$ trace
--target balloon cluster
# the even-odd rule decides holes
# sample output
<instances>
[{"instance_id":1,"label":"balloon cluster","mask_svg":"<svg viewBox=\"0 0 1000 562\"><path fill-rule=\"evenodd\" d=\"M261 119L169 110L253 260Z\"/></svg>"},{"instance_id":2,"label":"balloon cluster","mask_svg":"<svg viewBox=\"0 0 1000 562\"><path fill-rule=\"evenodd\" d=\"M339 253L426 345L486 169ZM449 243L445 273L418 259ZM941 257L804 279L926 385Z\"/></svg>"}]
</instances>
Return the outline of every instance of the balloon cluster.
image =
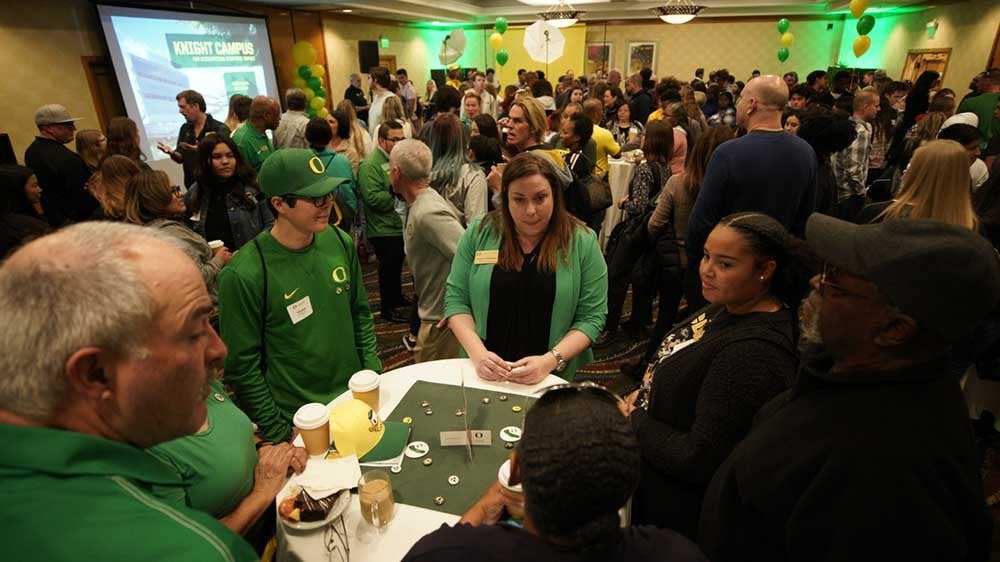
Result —
<instances>
[{"instance_id":1,"label":"balloon cluster","mask_svg":"<svg viewBox=\"0 0 1000 562\"><path fill-rule=\"evenodd\" d=\"M777 27L778 31L781 36L780 40L782 47L778 49L777 55L779 62L784 62L789 58L790 54L788 47L790 47L794 41L794 34L789 31L790 23L787 18L781 18L778 22Z\"/></svg>"},{"instance_id":2,"label":"balloon cluster","mask_svg":"<svg viewBox=\"0 0 1000 562\"><path fill-rule=\"evenodd\" d=\"M326 92L323 86L322 79L325 75L325 68L321 65L316 63L316 51L312 44L306 41L301 41L294 44L292 53L294 62L298 66L296 75L293 80L294 86L304 91L308 101L307 114L311 117L325 118L329 112L326 106Z\"/></svg>"},{"instance_id":3,"label":"balloon cluster","mask_svg":"<svg viewBox=\"0 0 1000 562\"><path fill-rule=\"evenodd\" d=\"M875 23L875 18L871 14L863 14L869 6L868 0L851 0L849 7L851 12L854 17L859 18L856 25L856 28L859 35L854 41L852 46L855 57L860 57L867 52L871 45L871 40L868 35L874 27Z\"/></svg>"},{"instance_id":4,"label":"balloon cluster","mask_svg":"<svg viewBox=\"0 0 1000 562\"><path fill-rule=\"evenodd\" d=\"M509 59L509 55L506 49L502 48L503 40L503 35L508 28L508 21L503 17L497 17L494 24L495 31L490 35L489 42L490 46L495 52L495 56L497 63L501 66L505 65Z\"/></svg>"}]
</instances>

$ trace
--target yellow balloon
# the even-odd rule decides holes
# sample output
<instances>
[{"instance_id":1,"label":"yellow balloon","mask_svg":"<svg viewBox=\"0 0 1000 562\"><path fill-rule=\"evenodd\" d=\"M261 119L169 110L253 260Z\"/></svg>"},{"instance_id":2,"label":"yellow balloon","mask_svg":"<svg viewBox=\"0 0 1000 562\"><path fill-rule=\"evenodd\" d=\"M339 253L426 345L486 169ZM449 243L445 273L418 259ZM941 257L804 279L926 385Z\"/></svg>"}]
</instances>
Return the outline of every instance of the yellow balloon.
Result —
<instances>
[{"instance_id":1,"label":"yellow balloon","mask_svg":"<svg viewBox=\"0 0 1000 562\"><path fill-rule=\"evenodd\" d=\"M313 89L309 88L306 88L303 90L307 98L307 100L311 100L315 97L315 93Z\"/></svg>"},{"instance_id":2,"label":"yellow balloon","mask_svg":"<svg viewBox=\"0 0 1000 562\"><path fill-rule=\"evenodd\" d=\"M490 35L489 42L490 46L495 52L501 48L503 42L503 38L501 34L497 32L495 32Z\"/></svg>"},{"instance_id":3,"label":"yellow balloon","mask_svg":"<svg viewBox=\"0 0 1000 562\"><path fill-rule=\"evenodd\" d=\"M306 81L302 78L298 76L295 77L293 81L293 85L297 88L301 89L305 89L307 86Z\"/></svg>"},{"instance_id":4,"label":"yellow balloon","mask_svg":"<svg viewBox=\"0 0 1000 562\"><path fill-rule=\"evenodd\" d=\"M786 47L790 47L794 41L794 35L790 32L785 32L781 37L781 44Z\"/></svg>"},{"instance_id":5,"label":"yellow balloon","mask_svg":"<svg viewBox=\"0 0 1000 562\"><path fill-rule=\"evenodd\" d=\"M293 59L297 67L298 66L306 65L308 66L316 63L316 51L312 44L306 41L300 41L293 46Z\"/></svg>"},{"instance_id":6,"label":"yellow balloon","mask_svg":"<svg viewBox=\"0 0 1000 562\"><path fill-rule=\"evenodd\" d=\"M323 107L317 111L317 116L324 119L329 115L329 110L325 107Z\"/></svg>"},{"instance_id":7,"label":"yellow balloon","mask_svg":"<svg viewBox=\"0 0 1000 562\"><path fill-rule=\"evenodd\" d=\"M851 0L849 7L852 14L855 18L860 18L869 6L868 0Z\"/></svg>"},{"instance_id":8,"label":"yellow balloon","mask_svg":"<svg viewBox=\"0 0 1000 562\"><path fill-rule=\"evenodd\" d=\"M867 52L871 45L871 39L867 36L859 36L854 40L853 45L853 51L856 57L860 57L866 52Z\"/></svg>"},{"instance_id":9,"label":"yellow balloon","mask_svg":"<svg viewBox=\"0 0 1000 562\"><path fill-rule=\"evenodd\" d=\"M321 97L313 97L310 101L310 107L317 111L325 106L325 99Z\"/></svg>"},{"instance_id":10,"label":"yellow balloon","mask_svg":"<svg viewBox=\"0 0 1000 562\"><path fill-rule=\"evenodd\" d=\"M316 77L321 79L325 74L325 69L322 65L316 64L312 64L310 69L312 76Z\"/></svg>"}]
</instances>

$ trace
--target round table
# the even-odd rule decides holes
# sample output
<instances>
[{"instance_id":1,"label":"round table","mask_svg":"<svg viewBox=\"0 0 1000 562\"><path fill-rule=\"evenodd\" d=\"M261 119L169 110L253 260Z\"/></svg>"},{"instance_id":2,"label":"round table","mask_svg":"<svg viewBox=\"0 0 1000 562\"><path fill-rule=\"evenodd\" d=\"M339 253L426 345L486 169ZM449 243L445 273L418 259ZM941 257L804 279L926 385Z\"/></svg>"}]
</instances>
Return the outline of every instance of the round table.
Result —
<instances>
[{"instance_id":1,"label":"round table","mask_svg":"<svg viewBox=\"0 0 1000 562\"><path fill-rule=\"evenodd\" d=\"M609 170L607 178L610 186L612 205L606 211L599 238L602 249L606 246L607 241L613 229L622 219L622 211L618 206L618 202L628 194L628 188L636 167L633 162L620 158L608 158Z\"/></svg>"},{"instance_id":2,"label":"round table","mask_svg":"<svg viewBox=\"0 0 1000 562\"><path fill-rule=\"evenodd\" d=\"M386 528L379 533L362 520L359 502L355 491L344 516L351 562L399 561L420 538L444 524L453 525L459 520L458 516L404 504L397 503L394 518ZM458 386L464 378L465 387L518 395L532 395L547 387L566 382L561 378L551 374L541 382L530 386L504 382L493 382L479 379L469 359L452 359L415 364L384 373L381 379L379 416L386 420L416 380ZM313 562L321 560L341 560L335 552L331 559L326 539L331 538L329 531L319 530L302 532L289 529L279 522L277 530L278 546L275 558L282 562ZM332 401L331 406L353 398L349 390Z\"/></svg>"}]
</instances>

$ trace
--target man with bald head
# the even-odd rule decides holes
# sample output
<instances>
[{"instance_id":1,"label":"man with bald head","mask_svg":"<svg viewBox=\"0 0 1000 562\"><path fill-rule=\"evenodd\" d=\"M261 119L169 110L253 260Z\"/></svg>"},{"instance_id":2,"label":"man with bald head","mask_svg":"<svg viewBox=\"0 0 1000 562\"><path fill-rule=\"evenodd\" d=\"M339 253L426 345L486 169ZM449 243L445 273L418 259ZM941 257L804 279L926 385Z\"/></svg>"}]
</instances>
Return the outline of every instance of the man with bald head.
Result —
<instances>
[{"instance_id":1,"label":"man with bald head","mask_svg":"<svg viewBox=\"0 0 1000 562\"><path fill-rule=\"evenodd\" d=\"M36 240L13 254L0 268L0 435L5 445L0 451L0 486L6 495L0 517L7 559L59 561L93 560L226 561L258 560L251 546L209 514L187 508L183 498L186 484L175 470L145 452L146 448L197 432L208 416L204 401L227 350L209 323L212 303L198 269L182 250L152 229L110 222L84 222Z\"/></svg>"},{"instance_id":2,"label":"man with bald head","mask_svg":"<svg viewBox=\"0 0 1000 562\"><path fill-rule=\"evenodd\" d=\"M267 130L275 130L280 123L281 115L280 105L275 99L261 95L254 98L251 103L249 118L245 126L240 128L231 136L247 163L259 172L261 165L274 151L274 147L266 134Z\"/></svg>"},{"instance_id":3,"label":"man with bald head","mask_svg":"<svg viewBox=\"0 0 1000 562\"><path fill-rule=\"evenodd\" d=\"M704 303L698 274L704 243L715 224L723 217L736 212L753 211L766 213L782 223L793 234L802 236L807 218L814 208L817 165L815 153L808 143L794 135L784 132L781 126L781 114L788 101L789 90L780 76L764 75L750 81L736 104L737 124L748 131L746 135L724 143L715 150L708 163L705 177L690 218L686 246L692 280L686 292L689 303Z\"/></svg>"}]
</instances>

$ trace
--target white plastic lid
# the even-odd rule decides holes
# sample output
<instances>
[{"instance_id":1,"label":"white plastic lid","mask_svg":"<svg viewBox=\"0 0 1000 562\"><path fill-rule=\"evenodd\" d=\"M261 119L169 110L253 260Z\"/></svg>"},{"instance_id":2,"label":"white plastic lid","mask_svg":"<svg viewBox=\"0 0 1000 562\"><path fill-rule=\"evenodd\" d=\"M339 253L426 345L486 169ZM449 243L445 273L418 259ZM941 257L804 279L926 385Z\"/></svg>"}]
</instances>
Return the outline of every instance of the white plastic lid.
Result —
<instances>
[{"instance_id":1,"label":"white plastic lid","mask_svg":"<svg viewBox=\"0 0 1000 562\"><path fill-rule=\"evenodd\" d=\"M380 381L380 377L375 371L369 370L363 370L354 374L349 381L349 389L353 392L367 392L373 390L379 386Z\"/></svg>"},{"instance_id":2,"label":"white plastic lid","mask_svg":"<svg viewBox=\"0 0 1000 562\"><path fill-rule=\"evenodd\" d=\"M523 493L523 489L521 484L513 485L509 485L510 469L510 461L508 458L500 467L498 473L498 480L502 487L517 493Z\"/></svg>"},{"instance_id":3,"label":"white plastic lid","mask_svg":"<svg viewBox=\"0 0 1000 562\"><path fill-rule=\"evenodd\" d=\"M329 422L329 412L325 404L317 403L309 403L300 407L294 415L293 422L296 427L302 430L308 430L317 428Z\"/></svg>"}]
</instances>

